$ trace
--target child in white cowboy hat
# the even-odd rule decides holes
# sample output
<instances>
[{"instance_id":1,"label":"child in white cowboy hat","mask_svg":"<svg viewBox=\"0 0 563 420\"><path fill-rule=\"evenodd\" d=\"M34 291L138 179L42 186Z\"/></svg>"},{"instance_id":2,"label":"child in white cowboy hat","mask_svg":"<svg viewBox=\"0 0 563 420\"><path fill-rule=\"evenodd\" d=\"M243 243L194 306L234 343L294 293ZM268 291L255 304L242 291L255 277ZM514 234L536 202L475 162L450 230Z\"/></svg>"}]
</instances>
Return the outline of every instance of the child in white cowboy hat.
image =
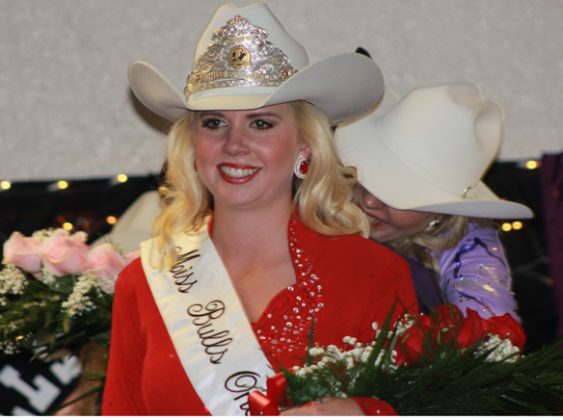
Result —
<instances>
[{"instance_id":1,"label":"child in white cowboy hat","mask_svg":"<svg viewBox=\"0 0 563 420\"><path fill-rule=\"evenodd\" d=\"M248 393L265 385L265 378L282 366L289 368L304 361L312 323L318 345L340 344L344 336L352 335L367 343L373 336L372 322L382 323L395 302L395 315L418 308L406 262L394 252L357 234L369 232L366 216L349 201L353 191L337 159L329 124L347 120L370 110L383 94L383 78L375 62L356 53L338 55L310 65L305 50L287 32L263 2L240 8L229 4L219 8L200 39L183 97L158 70L143 62L133 62L128 69L131 89L146 107L174 122L168 137L167 172L161 190L164 208L154 224L155 239L141 243L141 257L122 271L115 288L109 363L102 408L103 414L156 415L239 415L248 413ZM368 399L332 399L297 409L294 413L339 414L376 413L388 408L383 401Z\"/></svg>"},{"instance_id":2,"label":"child in white cowboy hat","mask_svg":"<svg viewBox=\"0 0 563 420\"><path fill-rule=\"evenodd\" d=\"M511 292L511 278L507 261L493 219L519 219L532 217L532 211L523 205L498 198L481 180L499 150L503 131L503 112L499 105L484 99L476 86L469 84L450 84L440 86L420 88L412 91L383 116L372 114L354 123L340 127L335 135L343 164L356 167L358 183L355 200L369 217L371 228L370 239L390 245L402 255L413 257L434 270L439 277L439 283L447 301L456 305L465 311L470 307L486 318L507 313L518 319L516 302Z\"/></svg>"}]
</instances>

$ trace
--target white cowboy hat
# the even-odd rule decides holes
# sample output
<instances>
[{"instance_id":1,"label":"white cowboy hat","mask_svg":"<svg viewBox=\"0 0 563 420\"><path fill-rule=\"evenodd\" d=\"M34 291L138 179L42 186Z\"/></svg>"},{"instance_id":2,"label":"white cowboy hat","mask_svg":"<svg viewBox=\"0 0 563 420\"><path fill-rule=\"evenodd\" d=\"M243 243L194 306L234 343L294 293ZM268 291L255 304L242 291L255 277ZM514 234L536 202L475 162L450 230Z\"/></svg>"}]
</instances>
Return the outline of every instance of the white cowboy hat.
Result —
<instances>
[{"instance_id":1,"label":"white cowboy hat","mask_svg":"<svg viewBox=\"0 0 563 420\"><path fill-rule=\"evenodd\" d=\"M265 3L256 3L242 8L229 4L219 7L200 39L195 52L193 70L189 75L183 96L177 91L169 80L150 64L140 61L133 61L129 66L128 73L130 85L137 98L150 110L167 119L174 120L189 110L247 110L301 99L313 104L326 114L330 122L337 123L364 113L377 104L384 91L383 76L380 69L371 59L356 53L347 53L330 57L310 65L306 50L289 35Z\"/></svg>"},{"instance_id":2,"label":"white cowboy hat","mask_svg":"<svg viewBox=\"0 0 563 420\"><path fill-rule=\"evenodd\" d=\"M383 116L378 116L373 113L353 123L338 128L335 135L340 156L344 165L357 167L358 181L370 192L391 207L404 210L413 210L455 215L501 219L529 218L534 216L527 206L498 198L481 180L497 153L502 139L504 120L503 112L500 106L490 101L484 100L478 87L470 84L449 84L440 86L415 89L400 101Z\"/></svg>"}]
</instances>

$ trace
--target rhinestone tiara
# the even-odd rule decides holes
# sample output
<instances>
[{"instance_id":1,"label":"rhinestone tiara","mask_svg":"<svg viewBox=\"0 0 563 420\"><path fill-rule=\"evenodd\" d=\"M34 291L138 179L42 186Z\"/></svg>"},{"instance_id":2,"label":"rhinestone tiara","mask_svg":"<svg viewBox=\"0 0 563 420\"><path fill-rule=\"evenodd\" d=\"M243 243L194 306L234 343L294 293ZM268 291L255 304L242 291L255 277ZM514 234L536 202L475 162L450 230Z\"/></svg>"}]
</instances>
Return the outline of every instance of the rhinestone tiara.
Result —
<instances>
[{"instance_id":1,"label":"rhinestone tiara","mask_svg":"<svg viewBox=\"0 0 563 420\"><path fill-rule=\"evenodd\" d=\"M211 43L203 54L197 60L191 72L187 78L187 84L184 90L186 97L194 93L210 89L232 87L276 87L299 71L292 66L288 57L282 50L274 46L268 39L268 32L264 29L253 25L244 17L236 15L222 27L214 32L211 38Z\"/></svg>"}]
</instances>

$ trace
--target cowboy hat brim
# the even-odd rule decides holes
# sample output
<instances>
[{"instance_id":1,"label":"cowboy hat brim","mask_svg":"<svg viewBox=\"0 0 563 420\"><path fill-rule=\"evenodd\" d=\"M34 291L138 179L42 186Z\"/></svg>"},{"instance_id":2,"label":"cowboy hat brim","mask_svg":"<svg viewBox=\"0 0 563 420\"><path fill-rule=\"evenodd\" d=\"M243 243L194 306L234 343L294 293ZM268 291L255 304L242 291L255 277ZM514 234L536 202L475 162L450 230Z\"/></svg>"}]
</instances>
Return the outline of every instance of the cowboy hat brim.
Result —
<instances>
[{"instance_id":1,"label":"cowboy hat brim","mask_svg":"<svg viewBox=\"0 0 563 420\"><path fill-rule=\"evenodd\" d=\"M370 128L370 139L365 139L366 133L363 128L358 128L353 125L346 127L337 134L337 148L344 165L356 167L358 181L371 193L375 195L387 205L400 210L411 210L463 216L499 219L509 219L530 218L534 216L529 208L518 203L500 199L481 180L471 188L466 197L440 186L432 176L406 162L383 141L378 141L376 150L368 142L376 141L386 135L379 125L373 124Z\"/></svg>"},{"instance_id":2,"label":"cowboy hat brim","mask_svg":"<svg viewBox=\"0 0 563 420\"><path fill-rule=\"evenodd\" d=\"M129 65L128 75L131 88L138 99L150 110L167 119L173 121L189 110L241 110L254 109L276 104L299 100L310 102L322 111L332 123L338 123L358 116L368 111L378 103L384 92L383 74L377 64L372 60L360 54L354 53L346 53L327 58L307 66L278 86L271 88L226 88L210 89L190 95L187 101L161 72L151 65L142 61L134 61Z\"/></svg>"}]
</instances>

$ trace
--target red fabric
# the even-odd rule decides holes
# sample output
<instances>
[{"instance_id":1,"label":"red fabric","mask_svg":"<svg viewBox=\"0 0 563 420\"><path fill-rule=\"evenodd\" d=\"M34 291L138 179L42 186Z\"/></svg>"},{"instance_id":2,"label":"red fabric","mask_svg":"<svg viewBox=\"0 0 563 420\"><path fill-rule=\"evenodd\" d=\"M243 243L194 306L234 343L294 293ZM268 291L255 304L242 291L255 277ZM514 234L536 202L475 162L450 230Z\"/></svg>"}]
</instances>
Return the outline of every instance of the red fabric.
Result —
<instances>
[{"instance_id":1,"label":"red fabric","mask_svg":"<svg viewBox=\"0 0 563 420\"><path fill-rule=\"evenodd\" d=\"M147 283L140 261L136 259L122 272L116 285L113 313L108 372L101 413L107 415L204 415L209 414L193 388L182 367ZM324 307L315 326L315 341L320 345L341 344L344 336L355 336L360 341L370 341L373 337L372 322L377 321L381 326L392 304L397 301L396 315L406 310L413 312L418 309L409 269L404 259L386 248L356 235L348 235L328 237L314 233L299 222L296 227L296 236L319 278L322 286ZM272 308L279 308L280 302L290 306L296 304L287 299L289 292L285 288L272 299L261 318L252 325L255 331L268 327L274 323L281 327L285 321L275 316L268 318L264 315ZM274 367L280 362L288 368L300 363L306 350L276 356L274 360L269 353L266 343L262 348Z\"/></svg>"},{"instance_id":2,"label":"red fabric","mask_svg":"<svg viewBox=\"0 0 563 420\"><path fill-rule=\"evenodd\" d=\"M352 397L360 407L363 413L367 416L397 416L398 414L391 405L384 401L373 398L365 397Z\"/></svg>"}]
</instances>

